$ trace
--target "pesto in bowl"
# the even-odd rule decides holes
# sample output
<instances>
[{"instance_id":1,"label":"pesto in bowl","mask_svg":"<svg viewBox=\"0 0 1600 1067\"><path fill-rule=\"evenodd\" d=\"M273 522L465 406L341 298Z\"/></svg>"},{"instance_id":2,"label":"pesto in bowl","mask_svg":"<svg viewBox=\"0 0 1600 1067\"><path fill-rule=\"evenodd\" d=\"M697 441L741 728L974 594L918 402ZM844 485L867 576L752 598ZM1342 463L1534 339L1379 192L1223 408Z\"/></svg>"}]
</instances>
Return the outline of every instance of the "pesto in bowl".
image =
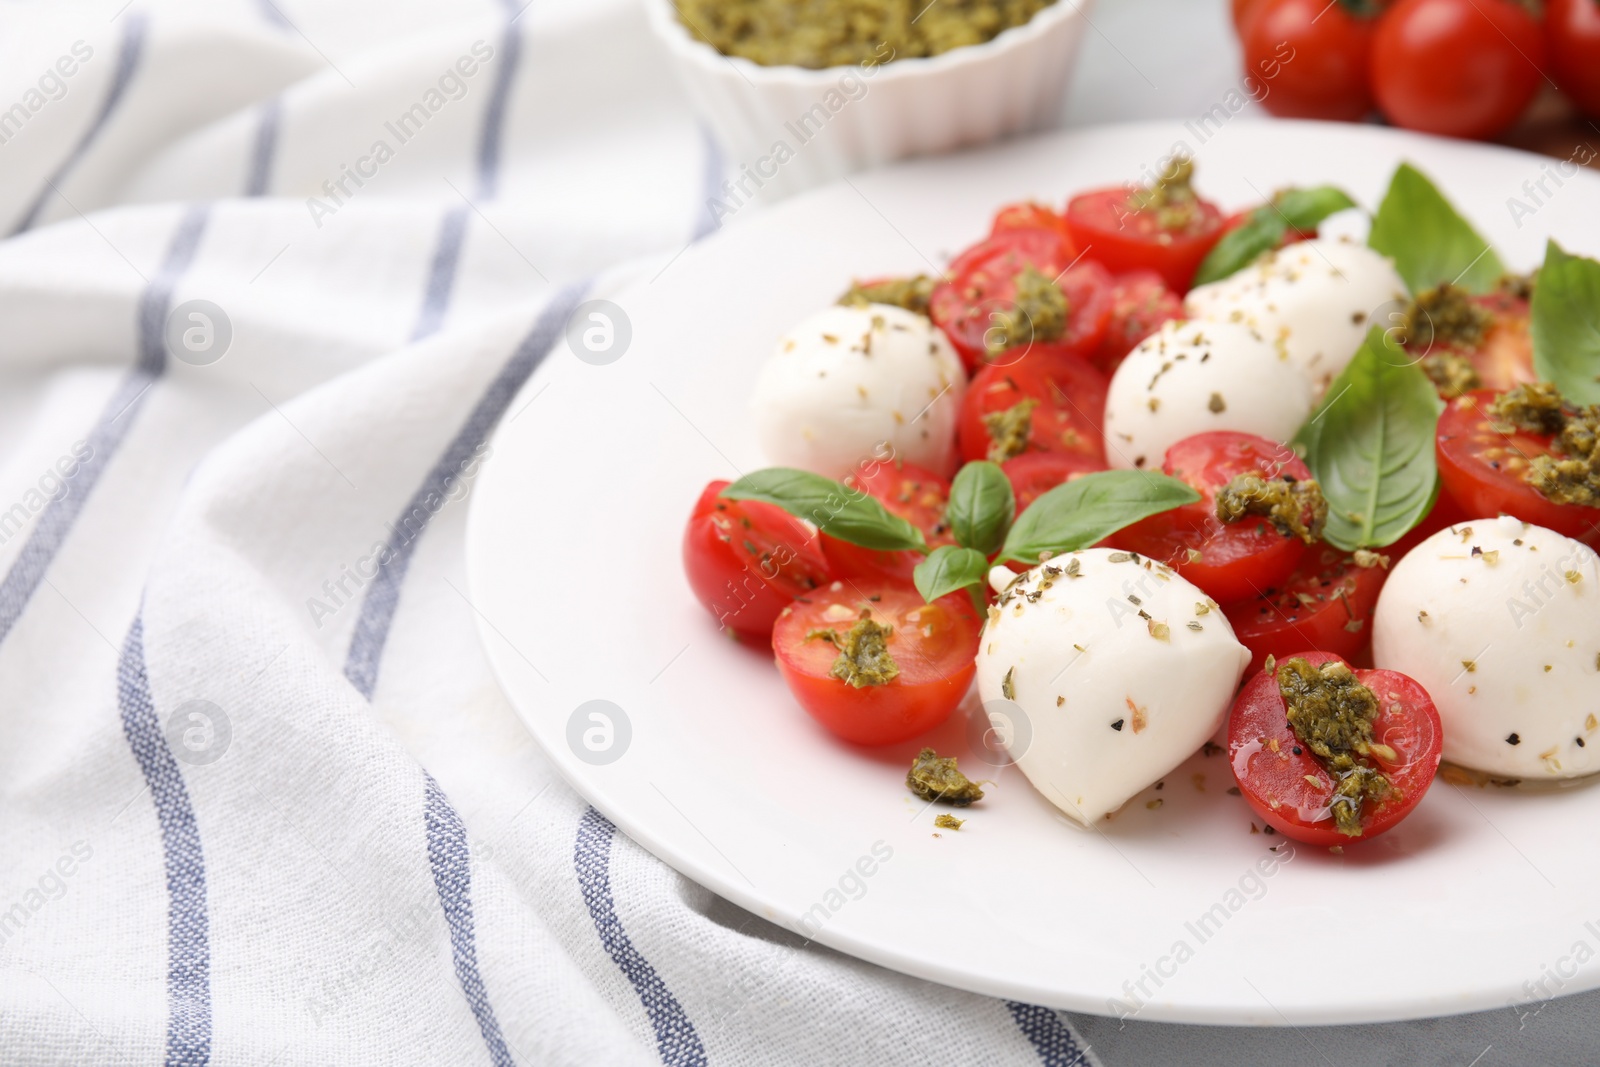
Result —
<instances>
[{"instance_id":1,"label":"pesto in bowl","mask_svg":"<svg viewBox=\"0 0 1600 1067\"><path fill-rule=\"evenodd\" d=\"M1056 0L675 0L678 17L690 34L723 54L741 57L764 66L792 66L815 69L859 64L873 66L896 59L934 56L957 48L988 42L1004 31L1022 25Z\"/></svg>"}]
</instances>

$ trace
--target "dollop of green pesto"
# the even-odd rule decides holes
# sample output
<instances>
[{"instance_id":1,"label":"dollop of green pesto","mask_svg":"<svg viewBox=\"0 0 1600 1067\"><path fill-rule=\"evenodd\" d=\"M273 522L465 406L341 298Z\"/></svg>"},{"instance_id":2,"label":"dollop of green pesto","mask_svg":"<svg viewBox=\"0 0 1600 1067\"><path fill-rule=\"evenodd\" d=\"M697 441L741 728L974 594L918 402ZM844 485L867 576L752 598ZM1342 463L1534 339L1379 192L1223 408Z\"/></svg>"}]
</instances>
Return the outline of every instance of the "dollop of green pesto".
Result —
<instances>
[{"instance_id":1,"label":"dollop of green pesto","mask_svg":"<svg viewBox=\"0 0 1600 1067\"><path fill-rule=\"evenodd\" d=\"M1336 781L1329 807L1339 833L1356 838L1362 835L1361 819L1365 801L1383 799L1393 788L1384 773L1370 763L1373 724L1380 709L1375 694L1356 680L1354 673L1344 662L1332 661L1317 668L1298 656L1277 665L1276 678L1287 709L1287 719L1296 736Z\"/></svg>"},{"instance_id":2,"label":"dollop of green pesto","mask_svg":"<svg viewBox=\"0 0 1600 1067\"><path fill-rule=\"evenodd\" d=\"M1498 429L1553 435L1552 450L1555 454L1543 454L1532 457L1523 473L1524 479L1543 496L1555 503L1600 507L1600 404L1581 407L1567 403L1555 385L1541 382L1518 386L1497 398L1487 411Z\"/></svg>"},{"instance_id":3,"label":"dollop of green pesto","mask_svg":"<svg viewBox=\"0 0 1600 1067\"><path fill-rule=\"evenodd\" d=\"M907 788L921 799L946 803L958 807L965 807L983 798L983 790L958 770L956 758L940 758L933 748L923 748L915 758L906 777Z\"/></svg>"},{"instance_id":4,"label":"dollop of green pesto","mask_svg":"<svg viewBox=\"0 0 1600 1067\"><path fill-rule=\"evenodd\" d=\"M941 828L955 830L959 830L966 820L958 818L947 813L941 813L934 819L934 824Z\"/></svg>"},{"instance_id":5,"label":"dollop of green pesto","mask_svg":"<svg viewBox=\"0 0 1600 1067\"><path fill-rule=\"evenodd\" d=\"M995 315L994 326L985 333L985 348L989 355L998 355L1014 347L1038 341L1048 342L1057 340L1064 335L1068 322L1069 306L1065 295L1054 279L1028 264L1014 278L1015 293L1012 307Z\"/></svg>"},{"instance_id":6,"label":"dollop of green pesto","mask_svg":"<svg viewBox=\"0 0 1600 1067\"><path fill-rule=\"evenodd\" d=\"M869 304L883 304L895 306L927 316L930 296L938 280L928 275L920 274L907 278L891 278L869 283L854 282L837 303L846 306L865 306Z\"/></svg>"},{"instance_id":7,"label":"dollop of green pesto","mask_svg":"<svg viewBox=\"0 0 1600 1067\"><path fill-rule=\"evenodd\" d=\"M1011 407L984 415L984 425L991 442L987 457L991 462L1001 463L1026 451L1031 431L1031 413L1040 403L1035 398L1026 398Z\"/></svg>"},{"instance_id":8,"label":"dollop of green pesto","mask_svg":"<svg viewBox=\"0 0 1600 1067\"><path fill-rule=\"evenodd\" d=\"M1472 351L1480 346L1494 321L1493 314L1473 299L1472 294L1457 286L1447 284L1423 291L1417 296L1406 312L1403 327L1402 342L1405 346L1427 348L1436 343L1453 345Z\"/></svg>"},{"instance_id":9,"label":"dollop of green pesto","mask_svg":"<svg viewBox=\"0 0 1600 1067\"><path fill-rule=\"evenodd\" d=\"M1196 222L1199 216L1199 198L1193 187L1194 163L1191 157L1177 154L1171 158L1153 183L1137 188L1129 195L1130 210L1155 212L1160 226L1163 230L1174 231L1186 230Z\"/></svg>"},{"instance_id":10,"label":"dollop of green pesto","mask_svg":"<svg viewBox=\"0 0 1600 1067\"><path fill-rule=\"evenodd\" d=\"M893 629L872 620L870 611L864 609L855 624L843 635L832 629L813 629L806 634L806 640L820 639L829 641L839 652L830 670L831 676L858 688L886 684L899 675L899 669L889 652L888 641Z\"/></svg>"},{"instance_id":11,"label":"dollop of green pesto","mask_svg":"<svg viewBox=\"0 0 1600 1067\"><path fill-rule=\"evenodd\" d=\"M1026 24L1036 13L1053 4L1054 0L938 0L930 5L923 0L677 0L678 17L691 34L726 55L739 56L767 66L791 65L814 69L858 64L872 66L902 58L926 57L989 41L1007 29Z\"/></svg>"},{"instance_id":12,"label":"dollop of green pesto","mask_svg":"<svg viewBox=\"0 0 1600 1067\"><path fill-rule=\"evenodd\" d=\"M1282 536L1299 538L1307 544L1315 543L1320 537L1328 515L1328 505L1316 479L1298 480L1289 477L1268 479L1258 472L1251 471L1238 474L1216 494L1216 516L1222 523L1236 523L1250 516L1266 517Z\"/></svg>"},{"instance_id":13,"label":"dollop of green pesto","mask_svg":"<svg viewBox=\"0 0 1600 1067\"><path fill-rule=\"evenodd\" d=\"M1468 358L1449 349L1429 353L1422 358L1421 366L1443 399L1453 399L1480 387L1482 382L1477 370Z\"/></svg>"}]
</instances>

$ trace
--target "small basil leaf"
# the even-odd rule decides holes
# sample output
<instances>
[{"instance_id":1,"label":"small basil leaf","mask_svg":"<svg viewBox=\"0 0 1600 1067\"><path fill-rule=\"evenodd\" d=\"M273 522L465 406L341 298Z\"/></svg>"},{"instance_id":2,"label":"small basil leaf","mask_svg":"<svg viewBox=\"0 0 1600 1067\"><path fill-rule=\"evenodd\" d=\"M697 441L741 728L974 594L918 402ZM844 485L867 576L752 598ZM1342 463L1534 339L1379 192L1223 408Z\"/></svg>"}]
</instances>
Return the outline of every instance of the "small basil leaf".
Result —
<instances>
[{"instance_id":1,"label":"small basil leaf","mask_svg":"<svg viewBox=\"0 0 1600 1067\"><path fill-rule=\"evenodd\" d=\"M721 495L736 500L756 500L775 505L794 516L808 521L832 537L870 549L927 551L921 531L904 520L890 513L876 500L862 492L811 472L787 468L767 468L742 477L723 490Z\"/></svg>"},{"instance_id":2,"label":"small basil leaf","mask_svg":"<svg viewBox=\"0 0 1600 1067\"><path fill-rule=\"evenodd\" d=\"M1568 254L1551 242L1532 295L1530 324L1535 372L1539 378L1554 383L1566 399L1581 405L1600 403L1600 262Z\"/></svg>"},{"instance_id":3,"label":"small basil leaf","mask_svg":"<svg viewBox=\"0 0 1600 1067\"><path fill-rule=\"evenodd\" d=\"M1447 282L1479 294L1492 290L1507 270L1495 252L1423 173L1405 162L1397 170L1374 219L1368 241L1370 247L1392 258L1397 270L1414 295Z\"/></svg>"},{"instance_id":4,"label":"small basil leaf","mask_svg":"<svg viewBox=\"0 0 1600 1067\"><path fill-rule=\"evenodd\" d=\"M953 537L964 547L976 550L986 556L996 551L1001 545L1015 515L1015 500L1011 483L998 464L986 461L975 461L966 464L957 474L951 486L947 515Z\"/></svg>"},{"instance_id":5,"label":"small basil leaf","mask_svg":"<svg viewBox=\"0 0 1600 1067\"><path fill-rule=\"evenodd\" d=\"M1128 525L1153 514L1198 501L1201 496L1186 483L1166 475L1136 470L1089 473L1044 493L1020 514L1007 537L999 559L1035 564L1043 552L1058 554L1087 547Z\"/></svg>"},{"instance_id":6,"label":"small basil leaf","mask_svg":"<svg viewBox=\"0 0 1600 1067\"><path fill-rule=\"evenodd\" d=\"M938 547L914 568L913 578L916 588L926 601L930 603L952 592L981 583L990 567L987 558L982 553L972 549L948 545Z\"/></svg>"},{"instance_id":7,"label":"small basil leaf","mask_svg":"<svg viewBox=\"0 0 1600 1067\"><path fill-rule=\"evenodd\" d=\"M1435 433L1440 405L1434 388L1422 369L1380 328L1374 327L1349 365L1330 386L1326 397L1296 439L1306 449L1306 462L1318 480L1330 508L1323 538L1340 549L1380 548L1396 542L1428 514L1437 492Z\"/></svg>"},{"instance_id":8,"label":"small basil leaf","mask_svg":"<svg viewBox=\"0 0 1600 1067\"><path fill-rule=\"evenodd\" d=\"M1331 186L1321 186L1308 189L1290 188L1275 194L1271 202L1253 209L1241 225L1228 233L1216 244L1201 265L1192 284L1197 286L1228 277L1252 263L1263 254L1277 247L1291 226L1298 231L1310 231L1317 227L1330 215L1356 206L1355 202L1341 190Z\"/></svg>"}]
</instances>

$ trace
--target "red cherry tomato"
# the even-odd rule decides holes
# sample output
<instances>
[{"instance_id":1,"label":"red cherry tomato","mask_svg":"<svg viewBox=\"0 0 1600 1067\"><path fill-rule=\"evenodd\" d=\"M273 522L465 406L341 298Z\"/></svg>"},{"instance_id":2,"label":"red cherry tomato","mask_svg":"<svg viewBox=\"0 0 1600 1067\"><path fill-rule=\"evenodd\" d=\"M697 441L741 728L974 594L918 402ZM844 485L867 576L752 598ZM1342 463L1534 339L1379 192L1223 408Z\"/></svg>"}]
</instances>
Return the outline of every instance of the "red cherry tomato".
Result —
<instances>
[{"instance_id":1,"label":"red cherry tomato","mask_svg":"<svg viewBox=\"0 0 1600 1067\"><path fill-rule=\"evenodd\" d=\"M947 479L902 460L879 464L845 479L845 484L858 487L877 500L891 513L909 522L922 532L930 548L955 543L945 519L950 487ZM876 581L888 580L909 586L915 567L924 555L913 551L882 551L865 548L822 534L821 545L835 577Z\"/></svg>"},{"instance_id":2,"label":"red cherry tomato","mask_svg":"<svg viewBox=\"0 0 1600 1067\"><path fill-rule=\"evenodd\" d=\"M1005 461L1001 466L1012 486L1018 515L1046 492L1082 475L1107 469L1103 460L1076 453L1050 452L1028 452Z\"/></svg>"},{"instance_id":3,"label":"red cherry tomato","mask_svg":"<svg viewBox=\"0 0 1600 1067\"><path fill-rule=\"evenodd\" d=\"M1600 544L1600 508L1552 502L1523 478L1533 457L1554 454L1552 436L1517 431L1507 434L1498 431L1485 410L1496 396L1492 390L1477 390L1449 402L1438 423L1436 453L1444 488L1462 512L1479 519L1506 514L1596 546Z\"/></svg>"},{"instance_id":4,"label":"red cherry tomato","mask_svg":"<svg viewBox=\"0 0 1600 1067\"><path fill-rule=\"evenodd\" d=\"M975 673L975 658L982 624L969 596L958 592L926 605L916 592L897 585L854 586L850 583L834 583L798 599L780 615L772 633L778 669L795 698L810 715L836 736L856 744L877 745L909 740L944 721L964 696ZM886 683L856 687L830 674L839 653L831 642L811 635L830 628L843 637L865 609L877 624L892 627L885 644L899 674Z\"/></svg>"},{"instance_id":5,"label":"red cherry tomato","mask_svg":"<svg viewBox=\"0 0 1600 1067\"><path fill-rule=\"evenodd\" d=\"M1399 0L1379 21L1373 43L1371 62L1374 95L1387 118L1398 126L1449 136L1483 139L1497 135L1518 119L1543 83L1543 37L1536 19L1514 0Z\"/></svg>"},{"instance_id":6,"label":"red cherry tomato","mask_svg":"<svg viewBox=\"0 0 1600 1067\"><path fill-rule=\"evenodd\" d=\"M1562 90L1581 110L1600 118L1600 4L1593 0L1546 0L1544 11L1544 30L1548 61L1545 67Z\"/></svg>"},{"instance_id":7,"label":"red cherry tomato","mask_svg":"<svg viewBox=\"0 0 1600 1067\"><path fill-rule=\"evenodd\" d=\"M1367 69L1374 24L1370 17L1358 16L1336 0L1267 0L1255 7L1240 34L1246 75L1260 80L1257 98L1270 113L1282 117L1353 121L1365 116L1373 108Z\"/></svg>"},{"instance_id":8,"label":"red cherry tomato","mask_svg":"<svg viewBox=\"0 0 1600 1067\"><path fill-rule=\"evenodd\" d=\"M1474 347L1438 340L1412 355L1419 358L1432 355L1453 355L1466 359L1477 375L1481 388L1502 392L1537 379L1533 366L1529 303L1526 299L1504 291L1471 296L1472 303L1488 312L1493 317L1480 343Z\"/></svg>"},{"instance_id":9,"label":"red cherry tomato","mask_svg":"<svg viewBox=\"0 0 1600 1067\"><path fill-rule=\"evenodd\" d=\"M695 505L683 537L683 564L695 597L726 627L740 633L764 637L771 632L774 621L791 600L832 580L814 529L773 505L755 501L733 501L719 495L730 483L720 480L709 483Z\"/></svg>"},{"instance_id":10,"label":"red cherry tomato","mask_svg":"<svg viewBox=\"0 0 1600 1067\"><path fill-rule=\"evenodd\" d=\"M1005 205L996 214L991 225L991 237L1015 230L1043 230L1057 235L1071 242L1064 218L1048 205L1030 201Z\"/></svg>"},{"instance_id":11,"label":"red cherry tomato","mask_svg":"<svg viewBox=\"0 0 1600 1067\"><path fill-rule=\"evenodd\" d=\"M986 366L972 378L965 393L958 423L958 442L963 460L994 459L1003 461L1011 456L993 450L998 447L989 417L1016 410L1018 404L1033 402L1027 416L1026 451L1071 453L1104 462L1103 417L1109 383L1105 377L1085 361L1074 356L1056 355L1050 358L1036 352L1015 366Z\"/></svg>"},{"instance_id":12,"label":"red cherry tomato","mask_svg":"<svg viewBox=\"0 0 1600 1067\"><path fill-rule=\"evenodd\" d=\"M1133 348L1157 331L1164 322L1185 317L1182 299L1168 287L1160 275L1151 270L1138 270L1115 276L1111 290L1111 314L1106 336L1092 360L1099 369L1109 376Z\"/></svg>"},{"instance_id":13,"label":"red cherry tomato","mask_svg":"<svg viewBox=\"0 0 1600 1067\"><path fill-rule=\"evenodd\" d=\"M1260 671L1250 676L1235 701L1228 723L1229 761L1243 797L1265 822L1293 840L1317 846L1343 845L1375 837L1392 827L1415 808L1429 788L1440 761L1443 733L1437 710L1427 692L1412 678L1389 670L1354 670L1356 680L1374 692L1380 708L1373 727L1373 740L1392 749L1395 759L1375 754L1370 761L1390 780L1391 791L1385 798L1365 800L1359 836L1352 837L1339 832L1329 811L1335 777L1302 742L1287 720L1287 709L1275 675ZM1328 653L1308 652L1298 655L1315 667L1341 658Z\"/></svg>"},{"instance_id":14,"label":"red cherry tomato","mask_svg":"<svg viewBox=\"0 0 1600 1067\"><path fill-rule=\"evenodd\" d=\"M1231 16L1235 31L1241 35L1245 32L1247 24L1254 14L1262 5L1263 0L1231 0Z\"/></svg>"},{"instance_id":15,"label":"red cherry tomato","mask_svg":"<svg viewBox=\"0 0 1600 1067\"><path fill-rule=\"evenodd\" d=\"M1288 577L1305 552L1305 544L1296 537L1281 534L1264 518L1248 517L1235 523L1223 523L1216 515L1216 493L1238 475L1256 470L1269 478L1312 479L1309 470L1287 447L1254 435L1222 430L1189 437L1167 449L1162 471L1189 484L1202 495L1198 502L1151 516L1107 538L1115 546L1168 564L1219 603L1258 596Z\"/></svg>"},{"instance_id":16,"label":"red cherry tomato","mask_svg":"<svg viewBox=\"0 0 1600 1067\"><path fill-rule=\"evenodd\" d=\"M1102 340L1110 317L1110 278L1105 269L1093 261L1079 261L1067 236L1048 229L1022 228L1001 231L963 252L950 266L950 279L936 287L930 297L929 316L943 329L969 370L991 363L1012 364L1034 355L1085 354L1093 351ZM1028 266L1053 279L1066 298L1068 319L1063 336L1053 341L1035 340L992 354L986 346L996 330L999 316L1015 307L1016 276Z\"/></svg>"},{"instance_id":17,"label":"red cherry tomato","mask_svg":"<svg viewBox=\"0 0 1600 1067\"><path fill-rule=\"evenodd\" d=\"M1092 191L1073 197L1066 208L1067 225L1076 245L1115 274L1144 269L1158 273L1169 288L1179 293L1186 292L1197 268L1223 232L1223 214L1214 204L1197 199L1189 212L1173 212L1162 209L1139 208L1133 200L1140 190L1125 186Z\"/></svg>"},{"instance_id":18,"label":"red cherry tomato","mask_svg":"<svg viewBox=\"0 0 1600 1067\"><path fill-rule=\"evenodd\" d=\"M1258 597L1222 606L1238 640L1253 653L1249 672L1259 671L1269 655L1283 660L1296 652L1311 648L1350 660L1369 642L1372 615L1388 572L1380 566L1360 568L1350 554L1324 544L1312 546L1294 572L1285 580ZM1396 562L1401 553L1396 552L1390 563Z\"/></svg>"}]
</instances>

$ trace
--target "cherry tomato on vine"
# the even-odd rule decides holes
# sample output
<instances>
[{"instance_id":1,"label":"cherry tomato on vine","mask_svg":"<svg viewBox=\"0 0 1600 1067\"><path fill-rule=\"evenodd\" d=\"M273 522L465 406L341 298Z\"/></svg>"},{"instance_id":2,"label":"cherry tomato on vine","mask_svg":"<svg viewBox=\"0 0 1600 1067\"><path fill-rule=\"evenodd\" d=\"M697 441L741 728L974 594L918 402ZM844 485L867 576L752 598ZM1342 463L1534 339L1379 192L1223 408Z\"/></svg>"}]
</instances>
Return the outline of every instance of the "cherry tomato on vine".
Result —
<instances>
[{"instance_id":1,"label":"cherry tomato on vine","mask_svg":"<svg viewBox=\"0 0 1600 1067\"><path fill-rule=\"evenodd\" d=\"M1441 759L1443 732L1438 712L1428 693L1414 680L1395 671L1354 669L1355 681L1371 690L1379 705L1371 739L1379 745L1366 760L1389 780L1388 795L1361 800L1360 834L1349 836L1337 830L1331 808L1338 773L1327 768L1296 733L1287 718L1287 707L1276 676L1260 670L1249 677L1236 700L1228 720L1228 757L1241 794L1258 816L1290 839L1317 846L1336 846L1374 837L1393 827L1416 807L1430 786ZM1327 653L1308 651L1295 656L1316 667L1342 658Z\"/></svg>"},{"instance_id":2,"label":"cherry tomato on vine","mask_svg":"<svg viewBox=\"0 0 1600 1067\"><path fill-rule=\"evenodd\" d=\"M735 632L764 637L771 632L774 621L791 600L831 581L831 573L814 529L773 505L756 501L734 501L718 495L731 483L721 479L708 484L697 501L685 531L682 549L685 570L694 595L723 625Z\"/></svg>"},{"instance_id":3,"label":"cherry tomato on vine","mask_svg":"<svg viewBox=\"0 0 1600 1067\"><path fill-rule=\"evenodd\" d=\"M1518 119L1543 83L1544 44L1541 29L1534 17L1514 0L1399 0L1379 21L1372 45L1371 70L1374 96L1388 120L1406 128L1455 137L1484 139L1497 135Z\"/></svg>"},{"instance_id":4,"label":"cherry tomato on vine","mask_svg":"<svg viewBox=\"0 0 1600 1067\"><path fill-rule=\"evenodd\" d=\"M1600 3L1595 0L1546 0L1544 15L1544 35L1548 60L1546 68L1562 91L1582 110L1593 116L1600 117Z\"/></svg>"},{"instance_id":5,"label":"cherry tomato on vine","mask_svg":"<svg viewBox=\"0 0 1600 1067\"><path fill-rule=\"evenodd\" d=\"M972 682L982 622L969 596L956 592L927 605L916 591L895 584L865 585L837 582L796 599L778 618L771 638L779 672L800 705L825 728L846 741L866 745L889 744L913 738L944 721L961 700ZM887 627L874 650L872 633L865 635L859 647L862 672L853 676L858 685L837 675L836 666L850 646L851 632L864 617L872 628Z\"/></svg>"},{"instance_id":6,"label":"cherry tomato on vine","mask_svg":"<svg viewBox=\"0 0 1600 1067\"><path fill-rule=\"evenodd\" d=\"M1344 0L1265 0L1255 6L1240 33L1245 70L1259 87L1254 93L1268 112L1281 117L1352 121L1362 119L1372 108L1368 66L1375 21L1368 15L1355 13Z\"/></svg>"}]
</instances>

